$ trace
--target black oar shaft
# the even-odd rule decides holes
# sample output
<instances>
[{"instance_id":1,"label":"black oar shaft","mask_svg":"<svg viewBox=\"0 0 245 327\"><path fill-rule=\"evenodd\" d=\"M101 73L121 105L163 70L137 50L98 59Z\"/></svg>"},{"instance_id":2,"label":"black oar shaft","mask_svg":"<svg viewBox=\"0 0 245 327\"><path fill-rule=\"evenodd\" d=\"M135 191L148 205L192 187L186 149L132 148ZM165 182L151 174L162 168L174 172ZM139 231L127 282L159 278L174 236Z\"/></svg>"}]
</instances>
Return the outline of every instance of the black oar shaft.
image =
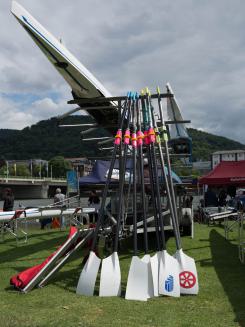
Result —
<instances>
[{"instance_id":1,"label":"black oar shaft","mask_svg":"<svg viewBox=\"0 0 245 327\"><path fill-rule=\"evenodd\" d=\"M150 150L152 154L152 159L153 169L155 181L156 195L156 199L157 203L159 220L161 232L162 245L162 249L165 250L166 248L166 243L164 230L163 217L161 199L159 181L158 170L158 166L155 148L155 134L153 128L153 114L154 116L153 109L148 92L146 95L146 104L148 112L149 118L149 132Z\"/></svg>"},{"instance_id":2,"label":"black oar shaft","mask_svg":"<svg viewBox=\"0 0 245 327\"><path fill-rule=\"evenodd\" d=\"M135 101L133 101L132 112L132 140L133 160L133 215L134 235L134 255L136 256L138 251L137 244L137 180L136 176L137 168L136 170L137 156L137 143L136 134L135 115L135 109L136 111L135 105Z\"/></svg>"},{"instance_id":3,"label":"black oar shaft","mask_svg":"<svg viewBox=\"0 0 245 327\"><path fill-rule=\"evenodd\" d=\"M141 190L141 201L143 214L143 218L144 238L144 249L146 255L148 252L148 245L147 224L146 208L145 197L145 192L144 171L144 167L143 146L143 134L141 128L141 120L139 104L139 100L138 98L136 103L137 119L137 143L138 147L139 163L140 172Z\"/></svg>"},{"instance_id":4,"label":"black oar shaft","mask_svg":"<svg viewBox=\"0 0 245 327\"><path fill-rule=\"evenodd\" d=\"M153 210L155 225L155 231L156 237L157 249L159 252L162 247L162 241L159 234L160 233L159 224L159 215L157 201L156 199L154 189L155 191L156 180L155 178L152 154L150 148L149 144L147 147L148 162L150 182L150 187L151 195Z\"/></svg>"},{"instance_id":5,"label":"black oar shaft","mask_svg":"<svg viewBox=\"0 0 245 327\"><path fill-rule=\"evenodd\" d=\"M145 100L145 98L142 94L141 99L142 112L143 120L143 125L145 133L144 143L146 144L147 153L148 161L148 166L150 183L151 201L152 199L153 212L155 225L155 229L157 246L157 250L160 250L161 246L160 244L159 231L159 222L158 224L159 219L158 217L156 201L154 191L154 186L155 184L153 170L151 153L148 141L147 131L148 125L148 118Z\"/></svg>"},{"instance_id":6,"label":"black oar shaft","mask_svg":"<svg viewBox=\"0 0 245 327\"><path fill-rule=\"evenodd\" d=\"M127 125L126 130L124 136L124 147L122 159L120 179L119 182L119 191L118 212L118 217L117 221L115 238L114 243L114 252L118 252L119 236L120 228L121 224L121 220L123 207L123 195L125 176L127 159L128 143L130 136L130 132L129 127L131 116L131 111L132 101L130 101L129 104L127 112L128 113L127 118Z\"/></svg>"},{"instance_id":7,"label":"black oar shaft","mask_svg":"<svg viewBox=\"0 0 245 327\"><path fill-rule=\"evenodd\" d=\"M98 218L95 229L92 243L91 247L91 251L94 251L96 244L98 234L100 226L102 225L102 217L103 219L105 205L108 192L112 174L113 170L115 164L117 151L120 146L121 141L119 145L115 142L109 169L107 178L105 186L103 192L101 205L99 211ZM122 129L122 128L124 121L128 104L128 100L126 100L124 104L123 110L120 119L119 127L118 131L119 133Z\"/></svg>"},{"instance_id":8,"label":"black oar shaft","mask_svg":"<svg viewBox=\"0 0 245 327\"><path fill-rule=\"evenodd\" d=\"M162 131L161 139L163 139L166 157L166 161L168 173L168 181L166 178L166 189L168 197L169 204L171 212L172 221L174 230L177 249L181 249L181 241L179 229L179 224L178 220L177 207L175 199L175 195L172 178L172 174L170 160L167 138L165 134L167 133L164 121L162 105L160 95L158 98L158 102L160 117L162 128L161 133ZM163 155L162 153L162 158L161 160L164 165ZM161 149L161 144L160 147Z\"/></svg>"}]
</instances>

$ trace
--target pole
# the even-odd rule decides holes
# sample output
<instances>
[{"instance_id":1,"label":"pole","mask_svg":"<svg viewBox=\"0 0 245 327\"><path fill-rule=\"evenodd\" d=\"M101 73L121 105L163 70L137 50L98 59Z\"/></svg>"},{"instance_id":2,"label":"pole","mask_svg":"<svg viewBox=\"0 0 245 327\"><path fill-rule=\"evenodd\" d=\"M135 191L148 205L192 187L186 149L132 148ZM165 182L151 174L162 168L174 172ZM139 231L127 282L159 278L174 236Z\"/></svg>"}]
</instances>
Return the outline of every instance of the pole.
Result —
<instances>
[{"instance_id":1,"label":"pole","mask_svg":"<svg viewBox=\"0 0 245 327\"><path fill-rule=\"evenodd\" d=\"M6 161L7 171L7 180L8 182L9 172L9 166L8 161Z\"/></svg>"},{"instance_id":2,"label":"pole","mask_svg":"<svg viewBox=\"0 0 245 327\"><path fill-rule=\"evenodd\" d=\"M33 167L32 160L31 158L30 166L31 178L33 175Z\"/></svg>"}]
</instances>

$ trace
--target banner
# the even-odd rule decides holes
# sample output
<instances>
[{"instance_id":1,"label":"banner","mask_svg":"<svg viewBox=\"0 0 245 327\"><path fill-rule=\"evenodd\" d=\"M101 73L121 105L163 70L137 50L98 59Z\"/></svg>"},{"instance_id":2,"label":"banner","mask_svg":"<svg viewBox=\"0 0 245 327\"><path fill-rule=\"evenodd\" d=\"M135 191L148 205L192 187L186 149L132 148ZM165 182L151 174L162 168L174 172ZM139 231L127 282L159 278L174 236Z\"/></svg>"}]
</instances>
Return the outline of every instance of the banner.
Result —
<instances>
[{"instance_id":1,"label":"banner","mask_svg":"<svg viewBox=\"0 0 245 327\"><path fill-rule=\"evenodd\" d=\"M70 193L78 193L78 187L77 172L73 170L71 170L67 172L67 191L68 195Z\"/></svg>"}]
</instances>

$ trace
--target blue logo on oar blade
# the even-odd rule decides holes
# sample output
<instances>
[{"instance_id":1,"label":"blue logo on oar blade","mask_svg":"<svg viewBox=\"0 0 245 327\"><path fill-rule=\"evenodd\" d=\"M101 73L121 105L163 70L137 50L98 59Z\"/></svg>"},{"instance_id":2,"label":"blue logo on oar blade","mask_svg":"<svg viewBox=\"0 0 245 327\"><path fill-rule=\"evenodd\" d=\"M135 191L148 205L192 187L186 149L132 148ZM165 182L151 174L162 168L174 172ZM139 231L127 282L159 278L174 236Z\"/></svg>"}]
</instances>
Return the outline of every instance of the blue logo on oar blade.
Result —
<instances>
[{"instance_id":1,"label":"blue logo on oar blade","mask_svg":"<svg viewBox=\"0 0 245 327\"><path fill-rule=\"evenodd\" d=\"M174 285L174 280L172 275L169 275L167 279L165 281L165 289L168 293L169 292L173 291Z\"/></svg>"}]
</instances>

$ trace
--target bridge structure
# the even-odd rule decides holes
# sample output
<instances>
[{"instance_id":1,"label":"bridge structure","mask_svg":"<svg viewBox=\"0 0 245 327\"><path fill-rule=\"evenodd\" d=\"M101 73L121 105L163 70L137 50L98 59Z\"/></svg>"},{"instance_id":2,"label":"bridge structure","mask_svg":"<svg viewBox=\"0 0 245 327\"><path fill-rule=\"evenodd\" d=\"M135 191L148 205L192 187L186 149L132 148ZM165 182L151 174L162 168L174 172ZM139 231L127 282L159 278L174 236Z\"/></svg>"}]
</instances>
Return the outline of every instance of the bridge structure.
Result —
<instances>
[{"instance_id":1,"label":"bridge structure","mask_svg":"<svg viewBox=\"0 0 245 327\"><path fill-rule=\"evenodd\" d=\"M24 177L14 176L8 177L4 176L0 176L0 196L5 188L12 188L13 192L16 199L45 199L54 196L56 187L60 187L63 193L66 193L67 186L67 182L66 178L50 178L44 177L40 178L34 177Z\"/></svg>"}]
</instances>

